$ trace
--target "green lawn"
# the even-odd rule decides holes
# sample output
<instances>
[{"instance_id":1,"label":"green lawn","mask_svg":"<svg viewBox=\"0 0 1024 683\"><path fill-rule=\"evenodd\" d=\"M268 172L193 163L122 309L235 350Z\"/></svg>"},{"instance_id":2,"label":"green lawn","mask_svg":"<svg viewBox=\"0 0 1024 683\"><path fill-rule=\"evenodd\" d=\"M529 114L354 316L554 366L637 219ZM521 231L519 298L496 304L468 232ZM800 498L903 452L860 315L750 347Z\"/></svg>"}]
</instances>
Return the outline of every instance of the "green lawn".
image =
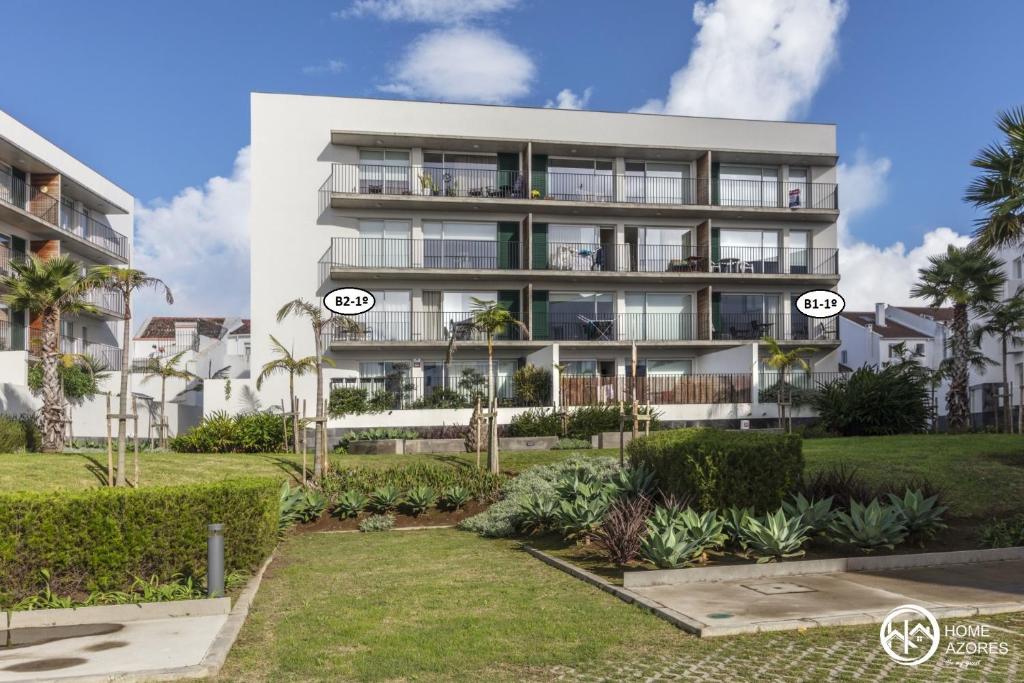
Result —
<instances>
[{"instance_id":1,"label":"green lawn","mask_svg":"<svg viewBox=\"0 0 1024 683\"><path fill-rule=\"evenodd\" d=\"M920 435L807 440L803 445L809 471L842 462L857 467L866 478L878 484L915 476L927 477L945 490L957 515L979 517L1024 510L1024 436L973 433L969 435ZM299 459L292 455L258 454L182 454L153 452L141 454L142 485L188 483L242 476L297 476ZM97 486L105 473L105 453L57 455L27 454L0 455L0 490L79 488ZM462 453L442 455L404 455L400 456L356 455L332 456L332 463L338 467L377 466L426 461L462 466L475 464L475 454ZM617 450L585 450L581 451L532 451L506 452L501 455L503 469L514 471L574 455L618 455Z\"/></svg>"},{"instance_id":2,"label":"green lawn","mask_svg":"<svg viewBox=\"0 0 1024 683\"><path fill-rule=\"evenodd\" d=\"M519 550L515 542L483 539L454 529L357 534L314 533L290 536L280 547L260 589L253 608L218 681L416 681L685 680L881 680L894 672L878 645L877 626L840 629L824 629L702 640L681 632L660 619L546 565ZM1017 632L1013 636L1000 631L999 638L1010 641L1011 655L992 659L990 678L1009 681L1024 655L1024 615L980 618L989 624ZM903 680L936 681L955 671L942 655L917 669L898 672Z\"/></svg>"}]
</instances>

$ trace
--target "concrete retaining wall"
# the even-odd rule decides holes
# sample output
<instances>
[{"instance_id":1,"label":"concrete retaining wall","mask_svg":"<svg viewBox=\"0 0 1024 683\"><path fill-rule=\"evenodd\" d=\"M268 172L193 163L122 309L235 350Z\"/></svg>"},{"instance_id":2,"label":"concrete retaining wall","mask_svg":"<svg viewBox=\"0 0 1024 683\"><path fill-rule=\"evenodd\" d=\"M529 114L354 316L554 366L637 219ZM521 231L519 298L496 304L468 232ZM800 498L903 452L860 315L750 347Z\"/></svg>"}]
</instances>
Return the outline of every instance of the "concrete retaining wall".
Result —
<instances>
[{"instance_id":1,"label":"concrete retaining wall","mask_svg":"<svg viewBox=\"0 0 1024 683\"><path fill-rule=\"evenodd\" d=\"M560 438L553 436L545 436L541 437L503 437L498 440L499 449L520 451L525 450L551 450L557 443Z\"/></svg>"},{"instance_id":2,"label":"concrete retaining wall","mask_svg":"<svg viewBox=\"0 0 1024 683\"><path fill-rule=\"evenodd\" d=\"M449 453L465 451L465 441L462 439L409 439L404 442L405 453L410 454Z\"/></svg>"}]
</instances>

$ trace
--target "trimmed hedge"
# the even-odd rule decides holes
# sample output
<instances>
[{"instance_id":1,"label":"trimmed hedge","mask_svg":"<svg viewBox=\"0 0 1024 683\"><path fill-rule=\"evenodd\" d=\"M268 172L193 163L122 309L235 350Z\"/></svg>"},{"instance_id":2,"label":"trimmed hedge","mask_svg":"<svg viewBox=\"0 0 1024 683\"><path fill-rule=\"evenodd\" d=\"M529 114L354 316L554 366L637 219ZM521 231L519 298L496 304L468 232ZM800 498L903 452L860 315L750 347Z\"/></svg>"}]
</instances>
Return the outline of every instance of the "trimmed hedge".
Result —
<instances>
[{"instance_id":1,"label":"trimmed hedge","mask_svg":"<svg viewBox=\"0 0 1024 683\"><path fill-rule=\"evenodd\" d=\"M644 466L654 471L663 492L681 497L692 496L694 505L704 510L751 506L760 512L779 508L783 498L798 482L804 467L801 438L794 434L764 434L698 428L665 431L635 440L627 448L633 467Z\"/></svg>"},{"instance_id":2,"label":"trimmed hedge","mask_svg":"<svg viewBox=\"0 0 1024 683\"><path fill-rule=\"evenodd\" d=\"M474 467L457 467L424 463L415 463L384 468L351 468L333 471L326 475L323 482L323 491L332 502L341 494L349 490L356 490L368 495L381 486L393 486L404 492L418 486L429 486L437 492L452 486L462 486L475 498L493 498L507 477Z\"/></svg>"},{"instance_id":3,"label":"trimmed hedge","mask_svg":"<svg viewBox=\"0 0 1024 683\"><path fill-rule=\"evenodd\" d=\"M125 589L136 576L147 579L155 575L164 583L177 573L198 577L206 574L207 524L220 521L224 524L226 572L253 570L272 550L277 540L279 482L269 479L249 479L196 485L48 493L28 492L0 494L0 603L17 600L40 589L40 570L49 569L51 589L60 594Z\"/></svg>"}]
</instances>

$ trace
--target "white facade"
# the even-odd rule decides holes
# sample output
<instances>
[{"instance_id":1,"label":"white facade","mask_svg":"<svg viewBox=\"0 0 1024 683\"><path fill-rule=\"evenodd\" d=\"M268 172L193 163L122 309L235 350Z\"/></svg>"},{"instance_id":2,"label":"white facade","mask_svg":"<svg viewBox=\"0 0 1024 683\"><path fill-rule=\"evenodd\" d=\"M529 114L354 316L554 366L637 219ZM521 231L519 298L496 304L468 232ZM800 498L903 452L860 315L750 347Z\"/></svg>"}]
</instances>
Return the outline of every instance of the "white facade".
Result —
<instances>
[{"instance_id":1,"label":"white facade","mask_svg":"<svg viewBox=\"0 0 1024 683\"><path fill-rule=\"evenodd\" d=\"M837 286L836 127L824 125L379 100L252 94L252 358L254 373L271 358L270 333L301 356L315 352L308 320L275 320L278 307L296 297L319 303L326 292L349 285L373 291L378 305L327 341L328 381L407 394L390 414L351 417L330 427L464 421L463 409L411 409L440 386L459 391L459 370L482 370L486 352L482 339L463 334L451 367L442 363L449 335L467 319L472 298L500 301L529 327L529 334L511 331L496 343L500 392L510 389L510 373L528 363L578 378L563 384L562 402L626 399L620 378L631 373L631 345L636 342L640 376L674 376L646 398L664 402L683 420L773 417L775 409L759 407L758 339L765 335L815 348L815 371L835 372L838 343L835 320L810 320L795 312L792 300L804 291ZM265 383L260 398L275 406L288 393L284 376ZM301 378L298 392L312 407L314 379ZM387 380L400 365L401 385L397 390ZM514 412L510 406L498 416L505 423Z\"/></svg>"},{"instance_id":2,"label":"white facade","mask_svg":"<svg viewBox=\"0 0 1024 683\"><path fill-rule=\"evenodd\" d=\"M34 254L44 259L57 255L69 256L82 264L83 270L94 265L127 265L131 254L134 204L132 195L4 112L0 111L0 270L7 274L9 262ZM67 353L88 354L104 362L110 368L120 368L123 303L116 295L94 292L89 297L98 310L94 313L66 317L61 322L61 349ZM28 412L39 404L25 386L27 361L33 356L39 325L23 311L12 311L0 304L0 377L6 396L19 398L6 401L0 409L9 414ZM96 427L81 425L75 415L75 425L98 434L102 427L102 417Z\"/></svg>"}]
</instances>

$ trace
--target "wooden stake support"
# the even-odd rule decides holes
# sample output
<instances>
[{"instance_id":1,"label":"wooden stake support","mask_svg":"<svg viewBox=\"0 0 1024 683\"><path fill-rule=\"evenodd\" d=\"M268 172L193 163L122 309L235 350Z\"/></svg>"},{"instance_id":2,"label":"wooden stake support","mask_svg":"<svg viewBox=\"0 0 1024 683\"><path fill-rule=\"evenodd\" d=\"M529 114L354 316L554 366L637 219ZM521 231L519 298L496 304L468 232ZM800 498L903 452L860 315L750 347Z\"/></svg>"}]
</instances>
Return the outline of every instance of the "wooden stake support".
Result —
<instances>
[{"instance_id":1,"label":"wooden stake support","mask_svg":"<svg viewBox=\"0 0 1024 683\"><path fill-rule=\"evenodd\" d=\"M113 487L114 483L112 440L111 423L109 417L106 419L107 433L107 468L108 476L107 483L108 487ZM106 393L106 409L109 416L111 409L111 394L108 390Z\"/></svg>"}]
</instances>

